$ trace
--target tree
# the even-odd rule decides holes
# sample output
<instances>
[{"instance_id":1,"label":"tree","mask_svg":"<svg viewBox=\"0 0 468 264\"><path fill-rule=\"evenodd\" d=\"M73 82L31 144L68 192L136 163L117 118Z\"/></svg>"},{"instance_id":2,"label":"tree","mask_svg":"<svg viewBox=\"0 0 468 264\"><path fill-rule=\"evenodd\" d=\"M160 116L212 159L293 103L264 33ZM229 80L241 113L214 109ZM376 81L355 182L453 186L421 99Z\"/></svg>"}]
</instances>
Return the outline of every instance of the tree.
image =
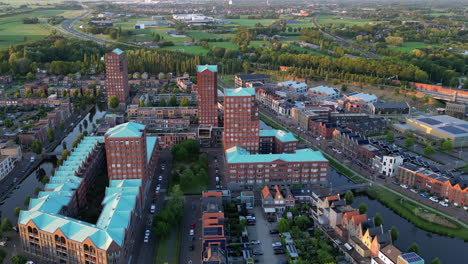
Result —
<instances>
[{"instance_id":1,"label":"tree","mask_svg":"<svg viewBox=\"0 0 468 264\"><path fill-rule=\"evenodd\" d=\"M431 261L431 264L442 264L442 261L438 258L437 257L435 258Z\"/></svg>"},{"instance_id":2,"label":"tree","mask_svg":"<svg viewBox=\"0 0 468 264\"><path fill-rule=\"evenodd\" d=\"M347 85L343 84L342 83L341 90L343 92L347 92L348 88Z\"/></svg>"},{"instance_id":3,"label":"tree","mask_svg":"<svg viewBox=\"0 0 468 264\"><path fill-rule=\"evenodd\" d=\"M245 61L242 65L242 67L245 73L248 73L249 72L251 67L249 62L247 61Z\"/></svg>"},{"instance_id":4,"label":"tree","mask_svg":"<svg viewBox=\"0 0 468 264\"><path fill-rule=\"evenodd\" d=\"M346 201L346 204L349 205L353 203L354 199L354 195L352 191L348 191L347 193L346 191L345 197L344 197Z\"/></svg>"},{"instance_id":5,"label":"tree","mask_svg":"<svg viewBox=\"0 0 468 264\"><path fill-rule=\"evenodd\" d=\"M65 128L65 124L63 120L61 120L59 124L59 127L62 132Z\"/></svg>"},{"instance_id":6,"label":"tree","mask_svg":"<svg viewBox=\"0 0 468 264\"><path fill-rule=\"evenodd\" d=\"M361 215L362 214L363 214L367 212L368 211L368 207L367 204L363 203L361 203L360 205L359 203L358 209Z\"/></svg>"},{"instance_id":7,"label":"tree","mask_svg":"<svg viewBox=\"0 0 468 264\"><path fill-rule=\"evenodd\" d=\"M436 153L435 149L431 146L428 146L423 149L425 150L423 150L425 155L432 155Z\"/></svg>"},{"instance_id":8,"label":"tree","mask_svg":"<svg viewBox=\"0 0 468 264\"><path fill-rule=\"evenodd\" d=\"M417 254L419 254L420 249L417 243L413 243L407 248L406 252L408 253L413 252Z\"/></svg>"},{"instance_id":9,"label":"tree","mask_svg":"<svg viewBox=\"0 0 468 264\"><path fill-rule=\"evenodd\" d=\"M190 104L189 100L187 99L189 98L184 97L181 99L180 106L189 106Z\"/></svg>"},{"instance_id":10,"label":"tree","mask_svg":"<svg viewBox=\"0 0 468 264\"><path fill-rule=\"evenodd\" d=\"M162 98L159 103L160 108L161 107L163 107L167 106L167 104L164 98Z\"/></svg>"},{"instance_id":11,"label":"tree","mask_svg":"<svg viewBox=\"0 0 468 264\"><path fill-rule=\"evenodd\" d=\"M109 99L109 106L110 104L111 108L115 108L114 109L118 107L119 105L119 99L115 96L111 96Z\"/></svg>"},{"instance_id":12,"label":"tree","mask_svg":"<svg viewBox=\"0 0 468 264\"><path fill-rule=\"evenodd\" d=\"M53 142L55 138L55 132L52 128L48 128L47 134L48 132L48 138L49 142Z\"/></svg>"},{"instance_id":13,"label":"tree","mask_svg":"<svg viewBox=\"0 0 468 264\"><path fill-rule=\"evenodd\" d=\"M4 218L2 221L0 226L2 231L11 231L13 227L13 226L9 218Z\"/></svg>"},{"instance_id":14,"label":"tree","mask_svg":"<svg viewBox=\"0 0 468 264\"><path fill-rule=\"evenodd\" d=\"M14 210L14 215L15 217L19 217L19 216L21 209L20 207L16 207Z\"/></svg>"},{"instance_id":15,"label":"tree","mask_svg":"<svg viewBox=\"0 0 468 264\"><path fill-rule=\"evenodd\" d=\"M24 199L24 204L25 206L29 206L31 198L30 196L26 196L25 201Z\"/></svg>"},{"instance_id":16,"label":"tree","mask_svg":"<svg viewBox=\"0 0 468 264\"><path fill-rule=\"evenodd\" d=\"M61 154L61 158L62 160L66 160L70 155L71 154L70 151L69 151L66 149L64 149Z\"/></svg>"},{"instance_id":17,"label":"tree","mask_svg":"<svg viewBox=\"0 0 468 264\"><path fill-rule=\"evenodd\" d=\"M283 218L281 218L277 225L277 227L278 231L282 233L284 232L288 232L290 229L289 223L287 219Z\"/></svg>"},{"instance_id":18,"label":"tree","mask_svg":"<svg viewBox=\"0 0 468 264\"><path fill-rule=\"evenodd\" d=\"M2 248L0 248L0 263L4 263L4 260L6 256L6 253L4 249Z\"/></svg>"},{"instance_id":19,"label":"tree","mask_svg":"<svg viewBox=\"0 0 468 264\"><path fill-rule=\"evenodd\" d=\"M14 125L13 121L9 120L11 119L8 119L4 120L4 123L5 127L9 128L13 126Z\"/></svg>"},{"instance_id":20,"label":"tree","mask_svg":"<svg viewBox=\"0 0 468 264\"><path fill-rule=\"evenodd\" d=\"M178 105L177 102L176 96L175 95L171 95L169 102L169 106L170 106L174 107Z\"/></svg>"},{"instance_id":21,"label":"tree","mask_svg":"<svg viewBox=\"0 0 468 264\"><path fill-rule=\"evenodd\" d=\"M392 242L394 242L398 239L399 235L399 231L398 231L397 227L393 226L390 230L391 238L392 238Z\"/></svg>"},{"instance_id":22,"label":"tree","mask_svg":"<svg viewBox=\"0 0 468 264\"><path fill-rule=\"evenodd\" d=\"M451 140L450 139L446 139L444 140L443 141L441 145L442 149L442 150L447 151L451 151L453 149L453 145Z\"/></svg>"},{"instance_id":23,"label":"tree","mask_svg":"<svg viewBox=\"0 0 468 264\"><path fill-rule=\"evenodd\" d=\"M139 107L144 107L145 105L145 101L142 99L140 99L139 103Z\"/></svg>"},{"instance_id":24,"label":"tree","mask_svg":"<svg viewBox=\"0 0 468 264\"><path fill-rule=\"evenodd\" d=\"M43 190L38 186L36 186L34 190L34 194L37 196L39 193L40 192Z\"/></svg>"},{"instance_id":25,"label":"tree","mask_svg":"<svg viewBox=\"0 0 468 264\"><path fill-rule=\"evenodd\" d=\"M415 144L413 139L411 137L407 137L409 138L406 138L404 144L407 148L411 147Z\"/></svg>"},{"instance_id":26,"label":"tree","mask_svg":"<svg viewBox=\"0 0 468 264\"><path fill-rule=\"evenodd\" d=\"M40 141L38 140L34 140L31 145L31 148L33 152L37 154L41 154L42 152L42 145Z\"/></svg>"},{"instance_id":27,"label":"tree","mask_svg":"<svg viewBox=\"0 0 468 264\"><path fill-rule=\"evenodd\" d=\"M14 256L10 259L12 264L24 264L28 261L26 257L21 255L18 255Z\"/></svg>"},{"instance_id":28,"label":"tree","mask_svg":"<svg viewBox=\"0 0 468 264\"><path fill-rule=\"evenodd\" d=\"M49 177L48 176L44 176L41 180L41 183L45 185L49 182Z\"/></svg>"},{"instance_id":29,"label":"tree","mask_svg":"<svg viewBox=\"0 0 468 264\"><path fill-rule=\"evenodd\" d=\"M389 36L385 38L385 42L391 45L396 46L400 46L403 42L403 38L401 37L391 36Z\"/></svg>"},{"instance_id":30,"label":"tree","mask_svg":"<svg viewBox=\"0 0 468 264\"><path fill-rule=\"evenodd\" d=\"M394 133L392 131L388 131L386 134L386 140L389 141L393 141L395 138Z\"/></svg>"},{"instance_id":31,"label":"tree","mask_svg":"<svg viewBox=\"0 0 468 264\"><path fill-rule=\"evenodd\" d=\"M380 226L384 224L384 220L382 216L378 213L377 212L374 218L374 222L375 226Z\"/></svg>"},{"instance_id":32,"label":"tree","mask_svg":"<svg viewBox=\"0 0 468 264\"><path fill-rule=\"evenodd\" d=\"M183 215L184 202L183 193L181 190L179 185L174 185L171 191L171 199L168 208L174 215L175 219L180 219Z\"/></svg>"},{"instance_id":33,"label":"tree","mask_svg":"<svg viewBox=\"0 0 468 264\"><path fill-rule=\"evenodd\" d=\"M306 216L305 215L295 216L294 221L295 225L301 229L301 230L305 230L309 227L310 223L310 219Z\"/></svg>"}]
</instances>

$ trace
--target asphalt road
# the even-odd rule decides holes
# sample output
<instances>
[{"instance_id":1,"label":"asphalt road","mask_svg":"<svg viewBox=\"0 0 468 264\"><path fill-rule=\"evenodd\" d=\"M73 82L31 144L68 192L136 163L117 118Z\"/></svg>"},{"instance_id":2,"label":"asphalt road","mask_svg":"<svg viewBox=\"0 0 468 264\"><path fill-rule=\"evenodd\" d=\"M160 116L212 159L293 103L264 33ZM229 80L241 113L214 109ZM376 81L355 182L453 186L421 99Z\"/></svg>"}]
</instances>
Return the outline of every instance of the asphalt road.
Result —
<instances>
[{"instance_id":1,"label":"asphalt road","mask_svg":"<svg viewBox=\"0 0 468 264\"><path fill-rule=\"evenodd\" d=\"M159 195L154 204L156 205L156 213L162 209L163 203L166 196L166 190L168 183L168 178L170 174L171 164L172 159L169 151L161 151L156 170L152 179L148 197L143 206L142 217L136 229L137 235L136 233L133 249L136 254L132 255L132 259L131 263L139 264L146 263L153 263L153 261L157 239L151 227L154 214L150 214L150 205L153 204L153 196L155 192L156 185L158 184L158 178L161 174L163 176L163 180L161 184L161 189ZM144 243L144 233L148 228L151 232L148 243ZM166 165L165 170L161 170L161 165L164 161Z\"/></svg>"}]
</instances>

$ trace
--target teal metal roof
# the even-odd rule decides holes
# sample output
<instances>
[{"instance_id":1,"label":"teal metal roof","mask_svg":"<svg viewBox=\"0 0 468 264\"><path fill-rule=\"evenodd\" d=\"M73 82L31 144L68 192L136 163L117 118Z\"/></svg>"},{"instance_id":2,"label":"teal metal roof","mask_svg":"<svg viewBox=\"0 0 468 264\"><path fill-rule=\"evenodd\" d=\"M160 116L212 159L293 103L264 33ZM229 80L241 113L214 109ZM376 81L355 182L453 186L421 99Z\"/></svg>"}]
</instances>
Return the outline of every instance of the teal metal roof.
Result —
<instances>
[{"instance_id":1,"label":"teal metal roof","mask_svg":"<svg viewBox=\"0 0 468 264\"><path fill-rule=\"evenodd\" d=\"M198 65L197 68L197 72L201 72L207 69L212 72L217 72L218 70L217 65Z\"/></svg>"},{"instance_id":2,"label":"teal metal roof","mask_svg":"<svg viewBox=\"0 0 468 264\"><path fill-rule=\"evenodd\" d=\"M254 96L255 94L255 89L253 88L238 88L234 89L224 89L225 96L234 96L232 97L239 96Z\"/></svg>"},{"instance_id":3,"label":"teal metal roof","mask_svg":"<svg viewBox=\"0 0 468 264\"><path fill-rule=\"evenodd\" d=\"M59 228L68 239L81 242L89 237L96 247L106 250L113 241L121 247L125 239L125 232L130 222L132 213L135 209L137 198L140 193L140 189L142 181L138 179L134 180L120 180L110 181L109 186L106 190L106 195L102 202L103 209L96 225L84 222L61 215L60 212L64 206L68 205L72 198L76 189L82 181L81 178L74 176L76 171L82 166L88 156L94 149L98 142L104 142L104 137L85 137L75 149L65 163L57 170L55 175L45 187L45 191L40 192L38 198L31 199L28 211L21 210L18 222L22 224L26 224L31 220L40 229L46 232L53 233ZM155 139L153 145L157 142Z\"/></svg>"},{"instance_id":4,"label":"teal metal roof","mask_svg":"<svg viewBox=\"0 0 468 264\"><path fill-rule=\"evenodd\" d=\"M117 48L112 51L112 52L118 55L119 55L123 54L123 51L121 49Z\"/></svg>"},{"instance_id":5,"label":"teal metal roof","mask_svg":"<svg viewBox=\"0 0 468 264\"><path fill-rule=\"evenodd\" d=\"M295 153L268 154L251 154L246 150L242 148L238 147L233 147L226 150L226 158L228 163L265 163L272 162L276 160L282 160L286 162L299 162L322 161L328 161L322 154L320 151L314 151L311 149L304 149L296 150Z\"/></svg>"},{"instance_id":6,"label":"teal metal roof","mask_svg":"<svg viewBox=\"0 0 468 264\"><path fill-rule=\"evenodd\" d=\"M151 158L153 151L156 145L157 139L157 137L146 137L147 153L147 162L149 162Z\"/></svg>"},{"instance_id":7,"label":"teal metal roof","mask_svg":"<svg viewBox=\"0 0 468 264\"><path fill-rule=\"evenodd\" d=\"M128 122L114 127L110 129L106 132L106 135L111 138L125 138L140 137L142 136L142 132L145 128L145 125L133 122Z\"/></svg>"},{"instance_id":8,"label":"teal metal roof","mask_svg":"<svg viewBox=\"0 0 468 264\"><path fill-rule=\"evenodd\" d=\"M298 141L292 133L286 132L282 130L260 130L260 137L275 137L282 142L291 142Z\"/></svg>"}]
</instances>

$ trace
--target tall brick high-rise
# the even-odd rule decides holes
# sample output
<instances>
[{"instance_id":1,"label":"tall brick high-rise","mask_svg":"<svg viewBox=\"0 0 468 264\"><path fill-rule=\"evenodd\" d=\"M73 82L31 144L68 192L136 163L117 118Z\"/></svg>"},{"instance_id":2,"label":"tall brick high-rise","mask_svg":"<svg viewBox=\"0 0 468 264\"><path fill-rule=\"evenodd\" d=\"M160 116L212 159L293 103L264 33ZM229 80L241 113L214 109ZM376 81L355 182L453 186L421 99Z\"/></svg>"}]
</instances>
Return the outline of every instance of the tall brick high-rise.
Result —
<instances>
[{"instance_id":1,"label":"tall brick high-rise","mask_svg":"<svg viewBox=\"0 0 468 264\"><path fill-rule=\"evenodd\" d=\"M224 103L224 127L223 142L225 150L235 146L244 148L251 153L259 153L259 129L260 125L258 111L258 107L255 101L255 88L237 88L235 89L224 89L225 94Z\"/></svg>"},{"instance_id":2,"label":"tall brick high-rise","mask_svg":"<svg viewBox=\"0 0 468 264\"><path fill-rule=\"evenodd\" d=\"M208 125L218 127L218 117L217 94L217 65L197 65L197 83L198 103L199 125Z\"/></svg>"},{"instance_id":3,"label":"tall brick high-rise","mask_svg":"<svg viewBox=\"0 0 468 264\"><path fill-rule=\"evenodd\" d=\"M124 55L122 50L118 49L113 50L105 55L105 61L106 79L105 88L108 100L113 96L117 97L120 105L126 105L129 97L128 72L127 65L127 61Z\"/></svg>"},{"instance_id":4,"label":"tall brick high-rise","mask_svg":"<svg viewBox=\"0 0 468 264\"><path fill-rule=\"evenodd\" d=\"M105 141L106 154L109 180L136 179L142 179L144 184L153 171L155 164L156 155L154 154L157 137L147 137L145 131L145 127L144 125L132 122L128 122L117 126L107 131L104 137Z\"/></svg>"}]
</instances>

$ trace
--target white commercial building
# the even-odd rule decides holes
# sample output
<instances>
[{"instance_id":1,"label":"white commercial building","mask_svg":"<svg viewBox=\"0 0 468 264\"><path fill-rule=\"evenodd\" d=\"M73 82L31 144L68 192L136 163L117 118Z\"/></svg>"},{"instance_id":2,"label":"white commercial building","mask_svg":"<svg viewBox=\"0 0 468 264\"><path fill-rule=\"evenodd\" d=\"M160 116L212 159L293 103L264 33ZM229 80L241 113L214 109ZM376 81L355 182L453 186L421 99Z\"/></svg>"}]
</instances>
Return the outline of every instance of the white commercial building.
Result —
<instances>
[{"instance_id":1,"label":"white commercial building","mask_svg":"<svg viewBox=\"0 0 468 264\"><path fill-rule=\"evenodd\" d=\"M306 93L308 88L306 83L302 82L294 81L284 81L286 82L282 82L278 83L278 86L282 87L290 91L298 93Z\"/></svg>"},{"instance_id":2,"label":"white commercial building","mask_svg":"<svg viewBox=\"0 0 468 264\"><path fill-rule=\"evenodd\" d=\"M316 86L318 87L311 88L308 90L308 94L311 95L315 95L320 97L331 98L337 98L340 94L340 93L339 89L325 86Z\"/></svg>"},{"instance_id":3,"label":"white commercial building","mask_svg":"<svg viewBox=\"0 0 468 264\"><path fill-rule=\"evenodd\" d=\"M381 156L383 157L376 156L373 160L373 166L375 170L382 174L390 177L394 176L396 171L399 166L403 164L403 158L400 156Z\"/></svg>"},{"instance_id":4,"label":"white commercial building","mask_svg":"<svg viewBox=\"0 0 468 264\"><path fill-rule=\"evenodd\" d=\"M367 104L376 103L378 99L377 96L370 94L354 92L344 96L344 98L348 100L356 103Z\"/></svg>"}]
</instances>

